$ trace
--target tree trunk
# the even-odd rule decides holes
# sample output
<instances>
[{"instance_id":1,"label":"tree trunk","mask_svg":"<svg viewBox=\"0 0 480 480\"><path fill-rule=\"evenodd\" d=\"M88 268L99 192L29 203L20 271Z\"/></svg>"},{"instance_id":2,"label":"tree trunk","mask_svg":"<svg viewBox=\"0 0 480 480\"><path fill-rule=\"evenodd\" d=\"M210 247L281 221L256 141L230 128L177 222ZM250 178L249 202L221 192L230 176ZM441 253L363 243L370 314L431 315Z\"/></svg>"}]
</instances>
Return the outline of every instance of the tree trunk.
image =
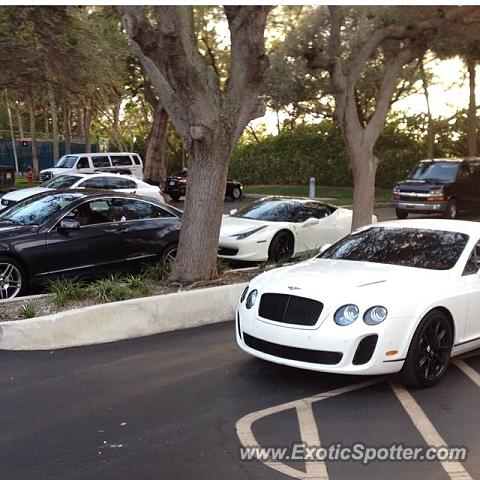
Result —
<instances>
[{"instance_id":1,"label":"tree trunk","mask_svg":"<svg viewBox=\"0 0 480 480\"><path fill-rule=\"evenodd\" d=\"M24 136L24 133L22 119L21 115L19 102L16 94L15 96L15 110L17 119L17 123L20 135L20 140L23 140Z\"/></svg>"},{"instance_id":2,"label":"tree trunk","mask_svg":"<svg viewBox=\"0 0 480 480\"><path fill-rule=\"evenodd\" d=\"M80 107L77 111L77 118L78 116L77 125L77 135L83 144L84 142L85 144L85 126L84 109Z\"/></svg>"},{"instance_id":3,"label":"tree trunk","mask_svg":"<svg viewBox=\"0 0 480 480\"><path fill-rule=\"evenodd\" d=\"M154 185L163 185L166 175L166 168L165 149L167 142L168 120L168 115L159 103L155 111L155 112L144 164L144 178Z\"/></svg>"},{"instance_id":4,"label":"tree trunk","mask_svg":"<svg viewBox=\"0 0 480 480\"><path fill-rule=\"evenodd\" d=\"M431 111L430 101L428 89L428 82L424 66L423 59L420 63L420 71L426 103L427 109L427 158L432 159L434 158L434 130L433 119Z\"/></svg>"},{"instance_id":5,"label":"tree trunk","mask_svg":"<svg viewBox=\"0 0 480 480\"><path fill-rule=\"evenodd\" d=\"M353 209L352 230L371 223L372 219L374 203L372 201L375 197L375 177L378 164L378 158L371 153L368 149L362 148L357 149L352 149L349 153L352 163L354 186Z\"/></svg>"},{"instance_id":6,"label":"tree trunk","mask_svg":"<svg viewBox=\"0 0 480 480\"><path fill-rule=\"evenodd\" d=\"M468 152L468 156L476 156L477 152L477 135L476 112L476 100L475 96L476 86L476 81L475 77L476 71L476 62L471 59L467 59L467 66L469 78L469 87L470 93L469 97L468 120L467 134Z\"/></svg>"},{"instance_id":7,"label":"tree trunk","mask_svg":"<svg viewBox=\"0 0 480 480\"><path fill-rule=\"evenodd\" d=\"M27 98L29 111L30 128L31 138L32 160L32 165L33 175L34 179L38 179L39 175L39 165L37 149L36 130L35 105L33 95L30 91Z\"/></svg>"},{"instance_id":8,"label":"tree trunk","mask_svg":"<svg viewBox=\"0 0 480 480\"><path fill-rule=\"evenodd\" d=\"M71 154L71 127L70 110L69 105L66 99L63 106L63 124L64 128L65 148L65 154Z\"/></svg>"},{"instance_id":9,"label":"tree trunk","mask_svg":"<svg viewBox=\"0 0 480 480\"><path fill-rule=\"evenodd\" d=\"M85 153L90 153L91 151L91 125L92 119L91 110L88 106L84 108L84 127L85 149Z\"/></svg>"},{"instance_id":10,"label":"tree trunk","mask_svg":"<svg viewBox=\"0 0 480 480\"><path fill-rule=\"evenodd\" d=\"M52 130L53 152L53 158L56 162L59 158L59 133L58 122L57 109L55 97L54 93L53 88L49 82L48 84L48 93L50 109L50 112L52 120Z\"/></svg>"},{"instance_id":11,"label":"tree trunk","mask_svg":"<svg viewBox=\"0 0 480 480\"><path fill-rule=\"evenodd\" d=\"M229 161L232 149L231 142L217 134L212 138L194 142L189 165L189 174L179 246L178 251L171 278L174 281L189 283L201 280L209 280L217 277L217 256L210 253L217 250L222 216Z\"/></svg>"},{"instance_id":12,"label":"tree trunk","mask_svg":"<svg viewBox=\"0 0 480 480\"><path fill-rule=\"evenodd\" d=\"M48 109L45 109L44 114L44 132L48 137L49 135L49 122Z\"/></svg>"}]
</instances>

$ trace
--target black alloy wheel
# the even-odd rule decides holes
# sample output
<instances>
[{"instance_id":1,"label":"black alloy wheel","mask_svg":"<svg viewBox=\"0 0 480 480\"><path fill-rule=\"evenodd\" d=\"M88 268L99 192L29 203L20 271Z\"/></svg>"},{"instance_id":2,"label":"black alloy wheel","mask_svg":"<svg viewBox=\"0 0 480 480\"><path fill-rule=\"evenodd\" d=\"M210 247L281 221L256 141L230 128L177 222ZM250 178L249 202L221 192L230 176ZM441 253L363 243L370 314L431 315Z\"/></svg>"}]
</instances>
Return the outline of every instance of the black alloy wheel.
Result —
<instances>
[{"instance_id":1,"label":"black alloy wheel","mask_svg":"<svg viewBox=\"0 0 480 480\"><path fill-rule=\"evenodd\" d=\"M294 241L292 236L289 232L281 231L276 234L273 238L270 245L268 259L276 263L282 261L286 261L290 260L293 254L294 250Z\"/></svg>"},{"instance_id":2,"label":"black alloy wheel","mask_svg":"<svg viewBox=\"0 0 480 480\"><path fill-rule=\"evenodd\" d=\"M162 261L163 263L172 265L174 263L177 253L178 246L177 244L173 244L168 246L167 246L165 250L162 255Z\"/></svg>"},{"instance_id":3,"label":"black alloy wheel","mask_svg":"<svg viewBox=\"0 0 480 480\"><path fill-rule=\"evenodd\" d=\"M442 378L448 366L449 361L453 344L453 333L451 325L445 313L439 310L435 310L426 315L418 327L413 337L404 366L401 372L402 380L405 384L421 388L433 386Z\"/></svg>"}]
</instances>

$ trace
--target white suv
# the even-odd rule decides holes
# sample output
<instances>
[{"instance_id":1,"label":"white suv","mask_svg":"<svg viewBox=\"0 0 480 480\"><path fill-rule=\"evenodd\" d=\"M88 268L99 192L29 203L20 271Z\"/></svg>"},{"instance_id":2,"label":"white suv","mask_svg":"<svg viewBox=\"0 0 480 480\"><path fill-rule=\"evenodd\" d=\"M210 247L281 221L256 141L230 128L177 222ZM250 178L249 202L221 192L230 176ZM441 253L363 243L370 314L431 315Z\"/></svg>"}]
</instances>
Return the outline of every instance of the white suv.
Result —
<instances>
[{"instance_id":1,"label":"white suv","mask_svg":"<svg viewBox=\"0 0 480 480\"><path fill-rule=\"evenodd\" d=\"M148 184L131 176L109 173L89 173L83 174L79 173L73 174L59 175L41 184L40 186L20 189L9 192L2 196L0 200L0 211L26 198L39 193L53 189L75 189L79 188L106 189L120 192L137 194L146 197L150 197L165 203L159 187Z\"/></svg>"}]
</instances>

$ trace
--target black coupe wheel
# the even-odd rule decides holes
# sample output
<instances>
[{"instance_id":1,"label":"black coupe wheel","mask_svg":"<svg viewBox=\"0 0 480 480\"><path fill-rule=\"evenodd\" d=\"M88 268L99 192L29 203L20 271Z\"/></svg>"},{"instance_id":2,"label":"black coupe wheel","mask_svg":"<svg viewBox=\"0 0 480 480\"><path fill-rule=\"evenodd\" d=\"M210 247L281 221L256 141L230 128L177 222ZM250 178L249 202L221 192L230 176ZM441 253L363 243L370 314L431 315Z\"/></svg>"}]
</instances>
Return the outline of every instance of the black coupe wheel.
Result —
<instances>
[{"instance_id":1,"label":"black coupe wheel","mask_svg":"<svg viewBox=\"0 0 480 480\"><path fill-rule=\"evenodd\" d=\"M240 188L236 187L235 186L232 190L231 195L231 199L234 200L238 200L241 196L241 192Z\"/></svg>"},{"instance_id":2,"label":"black coupe wheel","mask_svg":"<svg viewBox=\"0 0 480 480\"><path fill-rule=\"evenodd\" d=\"M25 292L27 284L26 276L22 267L19 263L14 260L7 257L0 257L0 300L12 298L16 297Z\"/></svg>"},{"instance_id":3,"label":"black coupe wheel","mask_svg":"<svg viewBox=\"0 0 480 480\"><path fill-rule=\"evenodd\" d=\"M448 366L453 342L453 333L451 325L445 313L439 310L434 310L425 316L417 328L412 340L405 363L400 374L402 382L407 385L423 388L432 386L439 382L443 376Z\"/></svg>"},{"instance_id":4,"label":"black coupe wheel","mask_svg":"<svg viewBox=\"0 0 480 480\"><path fill-rule=\"evenodd\" d=\"M396 215L398 219L406 219L408 216L408 211L399 209L396 209Z\"/></svg>"},{"instance_id":5,"label":"black coupe wheel","mask_svg":"<svg viewBox=\"0 0 480 480\"><path fill-rule=\"evenodd\" d=\"M447 207L445 213L445 217L449 219L456 219L458 216L458 204L456 200L457 199L450 199L448 202Z\"/></svg>"},{"instance_id":6,"label":"black coupe wheel","mask_svg":"<svg viewBox=\"0 0 480 480\"><path fill-rule=\"evenodd\" d=\"M167 246L165 250L162 255L162 261L163 263L172 265L175 260L177 252L178 246L177 244L173 244L168 246Z\"/></svg>"},{"instance_id":7,"label":"black coupe wheel","mask_svg":"<svg viewBox=\"0 0 480 480\"><path fill-rule=\"evenodd\" d=\"M290 260L293 254L294 250L294 240L291 234L285 231L281 231L276 234L273 238L270 245L269 250L268 259L276 263L282 261L286 261Z\"/></svg>"},{"instance_id":8,"label":"black coupe wheel","mask_svg":"<svg viewBox=\"0 0 480 480\"><path fill-rule=\"evenodd\" d=\"M175 195L170 194L171 199L174 201L178 201L180 199L180 195L173 194Z\"/></svg>"}]
</instances>

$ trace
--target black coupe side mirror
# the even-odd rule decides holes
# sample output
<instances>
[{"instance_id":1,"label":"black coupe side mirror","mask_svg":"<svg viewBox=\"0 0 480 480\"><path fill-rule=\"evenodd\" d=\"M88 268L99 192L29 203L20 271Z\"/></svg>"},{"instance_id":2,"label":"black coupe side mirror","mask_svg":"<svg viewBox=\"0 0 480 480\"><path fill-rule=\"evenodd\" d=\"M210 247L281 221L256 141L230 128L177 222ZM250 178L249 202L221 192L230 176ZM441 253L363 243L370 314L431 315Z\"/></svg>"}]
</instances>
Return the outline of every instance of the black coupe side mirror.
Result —
<instances>
[{"instance_id":1,"label":"black coupe side mirror","mask_svg":"<svg viewBox=\"0 0 480 480\"><path fill-rule=\"evenodd\" d=\"M59 226L58 224L57 230L62 231L80 230L80 224L78 220L70 218L65 218L61 220Z\"/></svg>"}]
</instances>

